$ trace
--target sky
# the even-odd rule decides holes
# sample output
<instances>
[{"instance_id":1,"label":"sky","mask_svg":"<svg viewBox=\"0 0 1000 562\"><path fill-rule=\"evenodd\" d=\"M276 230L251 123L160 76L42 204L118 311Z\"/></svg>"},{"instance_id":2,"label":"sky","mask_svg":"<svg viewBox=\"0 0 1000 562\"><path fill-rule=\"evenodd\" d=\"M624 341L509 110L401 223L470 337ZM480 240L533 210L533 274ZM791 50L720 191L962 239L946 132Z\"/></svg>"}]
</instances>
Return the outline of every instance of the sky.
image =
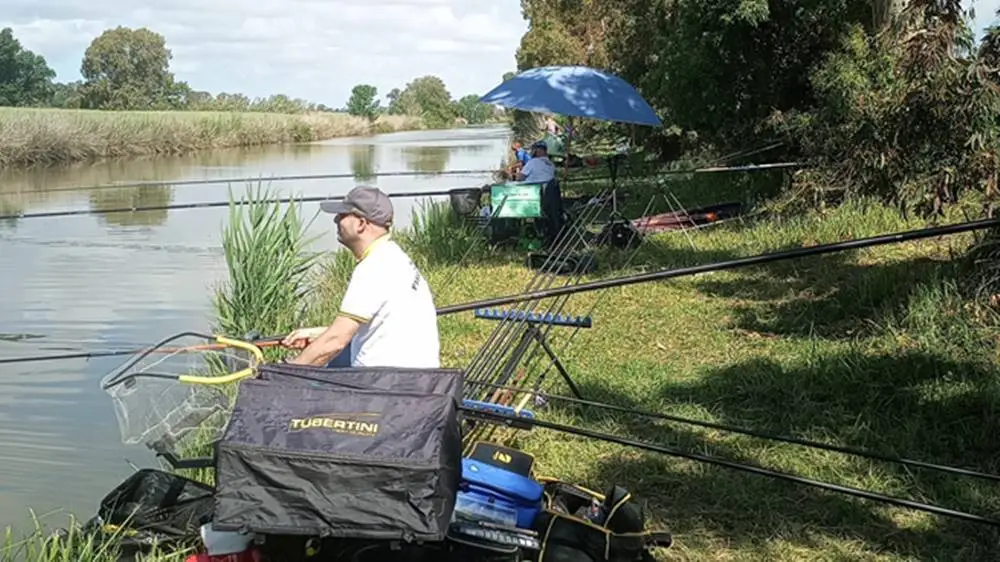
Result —
<instances>
[{"instance_id":1,"label":"sky","mask_svg":"<svg viewBox=\"0 0 1000 562\"><path fill-rule=\"evenodd\" d=\"M106 29L117 26L146 27L163 35L172 54L171 69L178 80L185 80L195 90L238 92L255 98L281 93L334 107L344 106L355 83L375 84L381 97L417 77L431 73L442 78L455 100L468 93L483 94L500 83L505 72L516 70L515 51L527 26L517 0L148 0L140 3L116 0L3 0L0 28L11 27L23 46L45 57L60 81L78 80L82 55L91 41Z\"/></svg>"},{"instance_id":2,"label":"sky","mask_svg":"<svg viewBox=\"0 0 1000 562\"><path fill-rule=\"evenodd\" d=\"M80 61L89 42L103 31L116 26L147 27L163 35L173 55L171 67L177 79L187 81L194 89L262 97L280 93L335 107L344 106L355 83L375 84L381 96L417 77L429 74L440 76L455 99L467 94L482 94L499 84L504 72L516 70L514 54L527 25L517 0L149 0L139 4L118 0L3 0L0 28L11 26L23 46L45 57L61 82L79 79ZM973 26L978 38L984 27L993 23L1000 0L964 0L977 11Z\"/></svg>"}]
</instances>

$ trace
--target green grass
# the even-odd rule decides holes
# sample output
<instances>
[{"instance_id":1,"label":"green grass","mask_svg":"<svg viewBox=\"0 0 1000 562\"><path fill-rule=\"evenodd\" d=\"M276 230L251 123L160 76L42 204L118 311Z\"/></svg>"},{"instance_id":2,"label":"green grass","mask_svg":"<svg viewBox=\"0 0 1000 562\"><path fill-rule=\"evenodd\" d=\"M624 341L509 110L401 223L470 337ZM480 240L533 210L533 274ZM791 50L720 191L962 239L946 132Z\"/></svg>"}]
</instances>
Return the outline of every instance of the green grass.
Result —
<instances>
[{"instance_id":1,"label":"green grass","mask_svg":"<svg viewBox=\"0 0 1000 562\"><path fill-rule=\"evenodd\" d=\"M205 149L254 146L313 141L334 138L424 128L420 119L387 115L372 123L365 118L336 113L282 114L249 112L113 111L52 109L0 108L0 169L98 160L108 158L187 153Z\"/></svg>"},{"instance_id":2,"label":"green grass","mask_svg":"<svg viewBox=\"0 0 1000 562\"><path fill-rule=\"evenodd\" d=\"M954 257L967 251L973 235L958 235L574 295L565 312L582 315L596 303L593 329L581 331L561 356L588 399L856 447L988 472L1000 472L998 348L996 329L981 320L981 309L964 296L967 273ZM651 525L674 532L675 546L657 554L659 560L757 561L828 560L912 561L919 560L994 561L1000 552L996 532L983 527L724 468L540 430L517 434L517 443L537 457L538 472L600 489L611 483L624 484L647 509ZM538 412L542 417L812 478L987 515L1000 512L1000 494L996 485L719 431L553 404ZM667 233L647 239L626 272L700 264L794 247L868 236L923 226L876 205L852 204L828 211L778 220L735 221L691 234ZM460 261L473 237L439 210L398 238L422 265L440 306L519 292L534 273L501 252L473 252L474 259ZM463 313L440 318L444 364L465 367L495 325ZM306 325L326 324L335 310L354 262L343 252L325 261ZM719 201L742 192L741 180L709 190L681 182L672 184L686 205ZM601 252L599 275L621 274L622 255ZM566 334L553 330L554 348L562 350ZM561 382L551 389L565 395Z\"/></svg>"},{"instance_id":3,"label":"green grass","mask_svg":"<svg viewBox=\"0 0 1000 562\"><path fill-rule=\"evenodd\" d=\"M102 538L93 533L86 533L81 530L82 524L71 516L63 528L64 532L54 533L44 525L41 519L32 512L33 528L28 532L18 536L9 528L0 540L0 562L120 562L124 549L120 548L117 539L121 539L123 531L112 532ZM153 546L149 552L136 557L134 562L181 562L192 553L185 550L166 552Z\"/></svg>"},{"instance_id":4,"label":"green grass","mask_svg":"<svg viewBox=\"0 0 1000 562\"><path fill-rule=\"evenodd\" d=\"M966 271L958 259L975 239L965 234L587 293L572 298L566 312L582 315L602 296L593 314L596 328L580 332L562 357L588 399L860 448L1000 474L1000 439L996 431L1000 401L995 328L981 321L982 308L966 299ZM676 546L659 554L659 560L995 560L1000 554L996 533L980 526L729 469L538 430L518 435L518 444L537 456L540 472L600 489L613 481L627 486L647 507L654 523L675 533ZM552 419L813 478L989 516L1000 512L1000 487L982 481L684 425L552 405L540 414ZM856 203L832 210L776 220L736 221L692 234L666 233L647 239L628 272L688 266L795 247L876 235L927 226L881 206ZM480 256L471 266L425 265L438 306L519 292L533 274L524 267ZM465 313L441 318L443 361L450 366L465 366L495 326ZM739 196L746 178L709 191L694 182L673 184L686 206ZM336 269L323 288L311 321L327 322L345 285L344 268ZM625 260L605 252L601 275L609 275ZM416 255L427 250L411 236L403 242ZM555 337L555 348L561 350L565 337Z\"/></svg>"}]
</instances>

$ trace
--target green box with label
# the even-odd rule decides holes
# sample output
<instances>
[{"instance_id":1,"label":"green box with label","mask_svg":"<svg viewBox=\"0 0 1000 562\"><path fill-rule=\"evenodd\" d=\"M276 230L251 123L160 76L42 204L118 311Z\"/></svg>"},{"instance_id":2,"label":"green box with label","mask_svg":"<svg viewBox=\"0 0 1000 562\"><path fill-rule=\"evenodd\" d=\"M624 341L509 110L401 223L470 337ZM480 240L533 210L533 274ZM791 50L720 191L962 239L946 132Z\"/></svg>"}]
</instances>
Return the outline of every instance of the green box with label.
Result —
<instances>
[{"instance_id":1,"label":"green box with label","mask_svg":"<svg viewBox=\"0 0 1000 562\"><path fill-rule=\"evenodd\" d=\"M495 213L499 208L496 218L513 218L522 219L542 217L541 198L542 189L544 184L538 183L530 183L510 182L512 183L496 184L491 186L490 204Z\"/></svg>"}]
</instances>

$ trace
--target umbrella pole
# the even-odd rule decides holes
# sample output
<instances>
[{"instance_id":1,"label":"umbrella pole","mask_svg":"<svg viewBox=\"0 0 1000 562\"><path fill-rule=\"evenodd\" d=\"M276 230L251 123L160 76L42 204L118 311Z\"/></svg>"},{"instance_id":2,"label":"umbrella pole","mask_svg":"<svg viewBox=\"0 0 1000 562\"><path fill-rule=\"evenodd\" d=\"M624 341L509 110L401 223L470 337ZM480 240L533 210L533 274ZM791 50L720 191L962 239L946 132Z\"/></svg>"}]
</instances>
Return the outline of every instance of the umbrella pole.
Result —
<instances>
[{"instance_id":1,"label":"umbrella pole","mask_svg":"<svg viewBox=\"0 0 1000 562\"><path fill-rule=\"evenodd\" d=\"M569 126L569 131L566 136L566 142L564 160L564 178L568 178L569 174L570 149L571 145L572 135L575 129L572 116L568 116L567 119Z\"/></svg>"}]
</instances>

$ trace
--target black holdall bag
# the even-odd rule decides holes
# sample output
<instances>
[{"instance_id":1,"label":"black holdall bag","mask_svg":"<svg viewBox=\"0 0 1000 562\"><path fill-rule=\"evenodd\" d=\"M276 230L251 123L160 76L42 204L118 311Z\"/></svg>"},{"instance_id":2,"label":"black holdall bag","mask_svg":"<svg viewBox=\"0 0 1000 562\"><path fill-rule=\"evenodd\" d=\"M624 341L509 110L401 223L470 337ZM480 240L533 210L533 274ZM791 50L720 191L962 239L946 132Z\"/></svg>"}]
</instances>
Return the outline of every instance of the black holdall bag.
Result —
<instances>
[{"instance_id":1,"label":"black holdall bag","mask_svg":"<svg viewBox=\"0 0 1000 562\"><path fill-rule=\"evenodd\" d=\"M346 389L331 385L282 384L265 380L247 380L241 384L229 424L216 447L216 475L217 485L214 528L224 531L248 531L261 534L365 539L444 540L452 516L461 474L461 438L457 402L451 395Z\"/></svg>"},{"instance_id":2,"label":"black holdall bag","mask_svg":"<svg viewBox=\"0 0 1000 562\"><path fill-rule=\"evenodd\" d=\"M128 560L138 553L147 553L156 545L162 548L181 547L196 543L199 539L201 526L211 521L214 507L213 489L209 486L178 475L155 469L140 469L124 480L101 500L97 514L84 525L82 530L84 534L91 535L99 542L110 541L120 549L120 559Z\"/></svg>"},{"instance_id":3,"label":"black holdall bag","mask_svg":"<svg viewBox=\"0 0 1000 562\"><path fill-rule=\"evenodd\" d=\"M376 367L331 368L286 364L262 364L258 369L258 378L282 384L305 385L316 386L326 384L351 389L452 395L458 402L462 400L464 389L464 372L459 369L448 369Z\"/></svg>"},{"instance_id":4,"label":"black holdall bag","mask_svg":"<svg viewBox=\"0 0 1000 562\"><path fill-rule=\"evenodd\" d=\"M544 481L545 509L537 517L534 525L542 541L537 562L622 562L633 561L654 562L650 548L657 547L668 548L672 543L672 536L666 532L645 530L645 512L625 488L613 484L604 495L556 480Z\"/></svg>"}]
</instances>

